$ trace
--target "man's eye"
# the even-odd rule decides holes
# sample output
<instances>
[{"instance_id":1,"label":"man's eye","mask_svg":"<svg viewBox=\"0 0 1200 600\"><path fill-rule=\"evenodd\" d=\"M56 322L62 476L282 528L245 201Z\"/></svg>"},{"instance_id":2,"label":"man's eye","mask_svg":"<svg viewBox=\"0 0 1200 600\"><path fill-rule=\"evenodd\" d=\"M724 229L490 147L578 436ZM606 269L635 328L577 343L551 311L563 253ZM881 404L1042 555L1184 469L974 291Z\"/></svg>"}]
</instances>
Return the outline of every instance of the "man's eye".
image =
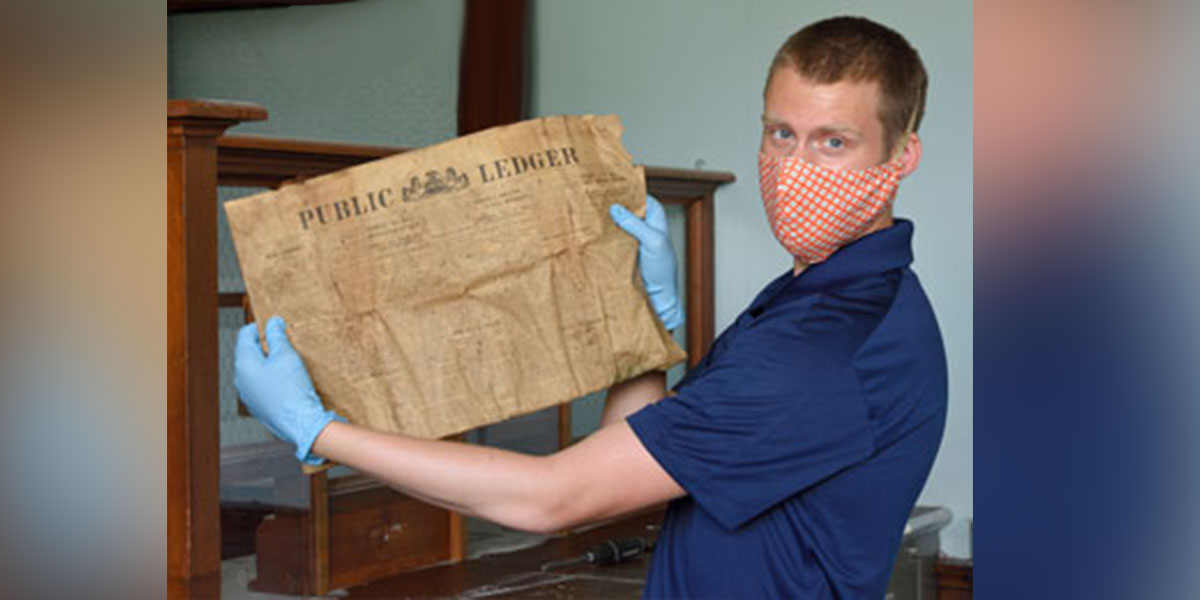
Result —
<instances>
[{"instance_id":1,"label":"man's eye","mask_svg":"<svg viewBox=\"0 0 1200 600\"><path fill-rule=\"evenodd\" d=\"M845 140L841 138L829 138L825 140L825 146L830 149L837 150L843 149L845 146Z\"/></svg>"},{"instance_id":2,"label":"man's eye","mask_svg":"<svg viewBox=\"0 0 1200 600\"><path fill-rule=\"evenodd\" d=\"M791 140L793 136L792 132L790 130L782 129L773 129L771 132L772 137L776 139L783 140Z\"/></svg>"}]
</instances>

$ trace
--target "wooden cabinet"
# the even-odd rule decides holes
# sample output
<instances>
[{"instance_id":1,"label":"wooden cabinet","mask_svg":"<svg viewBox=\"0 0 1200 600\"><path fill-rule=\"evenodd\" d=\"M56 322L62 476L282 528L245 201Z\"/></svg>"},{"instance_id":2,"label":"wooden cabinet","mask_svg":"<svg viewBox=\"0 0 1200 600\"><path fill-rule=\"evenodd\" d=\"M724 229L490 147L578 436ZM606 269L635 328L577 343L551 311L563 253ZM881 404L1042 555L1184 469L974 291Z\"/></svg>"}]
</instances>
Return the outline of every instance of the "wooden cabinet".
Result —
<instances>
[{"instance_id":1,"label":"wooden cabinet","mask_svg":"<svg viewBox=\"0 0 1200 600\"><path fill-rule=\"evenodd\" d=\"M317 530L323 526L310 510L282 509L263 521L257 532L257 578L250 586L255 591L289 594L322 594L331 589L350 587L413 569L456 559L462 543L455 514L419 501L360 476L332 479L328 493L327 532L322 535ZM325 582L319 584L313 574L326 568ZM314 541L325 539L324 548L314 548Z\"/></svg>"},{"instance_id":2,"label":"wooden cabinet","mask_svg":"<svg viewBox=\"0 0 1200 600\"><path fill-rule=\"evenodd\" d=\"M334 588L347 587L368 582L383 576L450 560L451 516L449 512L411 498L382 486L375 486L344 494L331 496L330 537L330 586Z\"/></svg>"},{"instance_id":3,"label":"wooden cabinet","mask_svg":"<svg viewBox=\"0 0 1200 600\"><path fill-rule=\"evenodd\" d=\"M938 600L971 600L973 593L973 564L971 560L961 560L945 559L937 562L934 566L934 572L937 580Z\"/></svg>"}]
</instances>

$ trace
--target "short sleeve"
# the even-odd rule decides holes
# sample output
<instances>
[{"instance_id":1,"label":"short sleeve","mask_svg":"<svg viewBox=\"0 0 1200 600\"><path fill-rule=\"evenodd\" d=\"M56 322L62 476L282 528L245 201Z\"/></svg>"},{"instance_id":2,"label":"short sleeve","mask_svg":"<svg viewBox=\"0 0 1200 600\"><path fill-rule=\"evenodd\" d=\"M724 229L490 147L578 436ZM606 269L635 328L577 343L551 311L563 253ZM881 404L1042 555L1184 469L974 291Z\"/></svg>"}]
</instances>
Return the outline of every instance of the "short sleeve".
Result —
<instances>
[{"instance_id":1,"label":"short sleeve","mask_svg":"<svg viewBox=\"0 0 1200 600\"><path fill-rule=\"evenodd\" d=\"M806 361L805 352L767 352L762 353L728 352L673 395L628 416L628 422L650 454L699 505L729 530L741 526L776 504L872 455L875 446L866 406L857 377L848 361L839 366L830 361Z\"/></svg>"}]
</instances>

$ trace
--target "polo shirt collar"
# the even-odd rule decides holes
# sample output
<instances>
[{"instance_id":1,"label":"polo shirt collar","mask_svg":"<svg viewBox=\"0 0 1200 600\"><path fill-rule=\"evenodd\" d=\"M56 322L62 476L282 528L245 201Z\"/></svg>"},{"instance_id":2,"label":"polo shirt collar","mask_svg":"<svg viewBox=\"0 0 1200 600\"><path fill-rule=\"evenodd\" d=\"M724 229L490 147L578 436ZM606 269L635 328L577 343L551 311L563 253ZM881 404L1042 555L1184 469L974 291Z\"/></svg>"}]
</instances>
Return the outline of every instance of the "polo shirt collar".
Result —
<instances>
[{"instance_id":1,"label":"polo shirt collar","mask_svg":"<svg viewBox=\"0 0 1200 600\"><path fill-rule=\"evenodd\" d=\"M911 245L913 226L912 221L897 218L892 226L865 236L841 248L824 261L808 267L794 278L794 285L806 291L823 290L869 276L908 266L913 260Z\"/></svg>"},{"instance_id":2,"label":"polo shirt collar","mask_svg":"<svg viewBox=\"0 0 1200 600\"><path fill-rule=\"evenodd\" d=\"M892 226L865 236L837 250L825 261L808 267L798 276L793 276L790 269L768 285L752 303L749 311L752 315L761 312L766 305L788 297L799 296L818 291L839 287L855 280L907 266L912 262L911 240L913 232L913 224L910 220L897 218Z\"/></svg>"}]
</instances>

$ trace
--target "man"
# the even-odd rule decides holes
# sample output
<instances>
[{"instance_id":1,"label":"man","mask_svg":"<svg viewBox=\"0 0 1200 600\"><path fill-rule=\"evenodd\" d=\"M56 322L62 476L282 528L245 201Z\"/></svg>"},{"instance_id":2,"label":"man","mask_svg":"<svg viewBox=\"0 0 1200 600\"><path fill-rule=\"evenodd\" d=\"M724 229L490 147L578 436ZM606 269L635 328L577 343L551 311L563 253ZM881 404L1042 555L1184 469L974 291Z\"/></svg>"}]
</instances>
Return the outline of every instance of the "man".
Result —
<instances>
[{"instance_id":1,"label":"man","mask_svg":"<svg viewBox=\"0 0 1200 600\"><path fill-rule=\"evenodd\" d=\"M358 469L428 502L526 531L553 532L670 500L645 591L647 597L694 598L881 598L905 522L928 473L942 434L946 401L945 355L933 313L909 264L912 223L892 219L891 204L898 181L915 170L922 155L918 127L926 88L925 72L915 51L895 32L862 18L835 18L810 25L789 38L773 60L765 89L760 169L764 205L776 237L795 256L794 266L768 285L668 397L662 372L644 375L610 389L601 428L585 440L550 457L533 457L490 448L385 434L346 424L322 408L299 358L289 346L281 319L270 319L265 332L271 355L264 357L253 325L240 331L236 383L248 408L279 436L296 443L301 459L329 458ZM639 265L653 304L667 326L679 324L673 265L661 207L650 200L645 222L616 207L613 220L639 240Z\"/></svg>"}]
</instances>

